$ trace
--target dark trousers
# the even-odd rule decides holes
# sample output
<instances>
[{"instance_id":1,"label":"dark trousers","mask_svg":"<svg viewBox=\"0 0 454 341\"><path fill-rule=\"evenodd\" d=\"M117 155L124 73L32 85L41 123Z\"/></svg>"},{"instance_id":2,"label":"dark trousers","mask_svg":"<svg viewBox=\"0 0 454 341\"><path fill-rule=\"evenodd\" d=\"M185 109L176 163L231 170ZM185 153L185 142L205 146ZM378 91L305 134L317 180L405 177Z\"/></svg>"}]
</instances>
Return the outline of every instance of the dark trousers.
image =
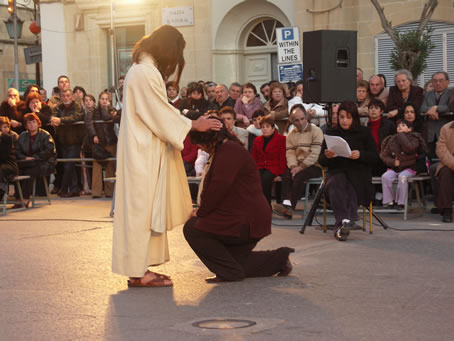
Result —
<instances>
[{"instance_id":1,"label":"dark trousers","mask_svg":"<svg viewBox=\"0 0 454 341\"><path fill-rule=\"evenodd\" d=\"M454 171L448 167L444 166L439 170L438 177L438 185L437 206L441 211L447 209L452 210L452 204L454 197Z\"/></svg>"},{"instance_id":2,"label":"dark trousers","mask_svg":"<svg viewBox=\"0 0 454 341\"><path fill-rule=\"evenodd\" d=\"M357 210L358 210L357 196L353 186L344 173L339 173L328 177L325 190L330 202L336 221L336 226L340 226L343 219L354 220L358 220Z\"/></svg>"},{"instance_id":3,"label":"dark trousers","mask_svg":"<svg viewBox=\"0 0 454 341\"><path fill-rule=\"evenodd\" d=\"M290 169L287 169L284 173L282 177L282 200L290 200L293 209L295 209L298 201L301 197L305 190L305 184L309 179L314 178L321 177L322 173L321 168L315 166L311 166L299 172L292 178L292 175Z\"/></svg>"},{"instance_id":4,"label":"dark trousers","mask_svg":"<svg viewBox=\"0 0 454 341\"><path fill-rule=\"evenodd\" d=\"M262 189L265 196L269 204L271 205L272 195L272 190L274 181L273 181L276 176L270 171L267 169L259 169L259 173L261 178ZM276 182L275 188L276 192L276 198L277 202L281 202L281 183Z\"/></svg>"},{"instance_id":5,"label":"dark trousers","mask_svg":"<svg viewBox=\"0 0 454 341\"><path fill-rule=\"evenodd\" d=\"M21 186L24 200L25 199L29 199L30 195L32 194L33 186L33 178L38 178L43 175L41 171L41 168L39 164L37 164L31 167L27 167L25 162L25 167L23 167L24 163L20 163L20 174L23 175L28 175L32 178L24 180L21 181ZM16 198L19 199L18 191L16 191Z\"/></svg>"},{"instance_id":6,"label":"dark trousers","mask_svg":"<svg viewBox=\"0 0 454 341\"><path fill-rule=\"evenodd\" d=\"M236 281L241 280L247 277L265 277L274 275L284 269L291 249L284 247L275 250L267 251L252 251L259 240L249 238L249 226L244 226L239 237L225 236L202 231L195 228L197 218L193 217L188 220L185 225L183 230L185 238L196 254L209 270L214 273L220 278L227 281Z\"/></svg>"},{"instance_id":7,"label":"dark trousers","mask_svg":"<svg viewBox=\"0 0 454 341\"><path fill-rule=\"evenodd\" d=\"M76 169L76 162L65 162L63 165L63 174L61 184L61 191L63 192L80 193L79 181ZM62 154L63 158L79 158L80 154L81 146L77 144L71 145L61 145Z\"/></svg>"}]
</instances>

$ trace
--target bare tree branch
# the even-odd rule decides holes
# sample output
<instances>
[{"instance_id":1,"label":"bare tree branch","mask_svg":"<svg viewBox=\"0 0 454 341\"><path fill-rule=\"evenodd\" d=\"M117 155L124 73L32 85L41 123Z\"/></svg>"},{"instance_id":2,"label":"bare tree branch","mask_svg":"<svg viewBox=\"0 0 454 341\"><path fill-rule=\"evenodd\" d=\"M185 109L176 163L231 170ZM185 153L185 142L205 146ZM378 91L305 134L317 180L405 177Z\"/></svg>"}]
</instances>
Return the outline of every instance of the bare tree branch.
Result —
<instances>
[{"instance_id":1,"label":"bare tree branch","mask_svg":"<svg viewBox=\"0 0 454 341\"><path fill-rule=\"evenodd\" d=\"M434 11L438 4L438 0L430 0L425 3L421 16L420 21L420 23L418 27L418 33L421 37L424 31L424 30L430 19L433 14Z\"/></svg>"},{"instance_id":2,"label":"bare tree branch","mask_svg":"<svg viewBox=\"0 0 454 341\"><path fill-rule=\"evenodd\" d=\"M390 23L386 18L386 17L384 13L383 7L381 7L378 1L379 0L371 0L371 2L376 9L380 19L382 27L384 30L390 37L397 46L398 42L395 36L394 32Z\"/></svg>"}]
</instances>

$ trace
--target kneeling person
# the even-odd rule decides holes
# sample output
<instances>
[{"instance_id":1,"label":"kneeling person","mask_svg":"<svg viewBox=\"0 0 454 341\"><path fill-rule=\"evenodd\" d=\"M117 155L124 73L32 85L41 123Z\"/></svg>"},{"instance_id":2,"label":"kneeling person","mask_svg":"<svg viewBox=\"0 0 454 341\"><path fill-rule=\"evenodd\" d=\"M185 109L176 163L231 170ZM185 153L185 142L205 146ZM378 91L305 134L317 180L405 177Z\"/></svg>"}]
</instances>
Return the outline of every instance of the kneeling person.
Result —
<instances>
[{"instance_id":1,"label":"kneeling person","mask_svg":"<svg viewBox=\"0 0 454 341\"><path fill-rule=\"evenodd\" d=\"M322 176L321 168L318 161L323 141L323 133L321 129L308 121L308 114L302 104L297 104L292 107L290 119L295 127L288 135L286 141L286 149L287 169L282 177L282 194L283 204L275 204L274 211L291 219L292 215L290 208L294 210L299 199L302 195L305 188L305 184L309 179Z\"/></svg>"},{"instance_id":2,"label":"kneeling person","mask_svg":"<svg viewBox=\"0 0 454 341\"><path fill-rule=\"evenodd\" d=\"M242 145L224 126L219 132L213 131L205 133L190 132L191 142L197 144L210 155L208 162L203 172L199 197L199 207L192 212L192 216L186 223L184 227L184 235L189 244L200 259L217 277L207 278L207 282L234 281L242 280L247 277L261 277L275 275L286 276L292 271L292 266L289 260L289 254L293 249L285 247L269 251L252 251L257 243L264 237L271 234L271 214L270 207L262 191L260 179L254 160Z\"/></svg>"}]
</instances>

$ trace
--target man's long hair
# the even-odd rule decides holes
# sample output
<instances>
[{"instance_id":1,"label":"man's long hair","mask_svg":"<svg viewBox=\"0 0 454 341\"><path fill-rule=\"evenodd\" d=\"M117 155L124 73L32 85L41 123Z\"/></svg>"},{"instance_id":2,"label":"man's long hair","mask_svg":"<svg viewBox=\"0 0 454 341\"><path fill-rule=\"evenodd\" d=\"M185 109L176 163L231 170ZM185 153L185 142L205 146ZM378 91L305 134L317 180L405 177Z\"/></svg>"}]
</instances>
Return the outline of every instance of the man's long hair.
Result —
<instances>
[{"instance_id":1,"label":"man's long hair","mask_svg":"<svg viewBox=\"0 0 454 341\"><path fill-rule=\"evenodd\" d=\"M183 53L186 43L182 34L174 27L167 25L163 25L154 30L151 34L144 36L141 40L137 42L133 50L132 59L134 63L140 63L140 60L143 53L147 53L153 57L157 65L156 65L164 80L167 82L170 76L176 72L176 77L175 81L178 85L185 63Z\"/></svg>"}]
</instances>

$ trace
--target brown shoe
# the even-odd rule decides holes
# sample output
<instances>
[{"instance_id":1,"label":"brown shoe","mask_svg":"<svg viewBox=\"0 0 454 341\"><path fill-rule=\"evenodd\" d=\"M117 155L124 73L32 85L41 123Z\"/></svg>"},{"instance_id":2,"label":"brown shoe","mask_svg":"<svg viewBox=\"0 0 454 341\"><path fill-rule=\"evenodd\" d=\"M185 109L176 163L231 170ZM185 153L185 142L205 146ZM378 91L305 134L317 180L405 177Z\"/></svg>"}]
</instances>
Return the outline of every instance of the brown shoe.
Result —
<instances>
[{"instance_id":1,"label":"brown shoe","mask_svg":"<svg viewBox=\"0 0 454 341\"><path fill-rule=\"evenodd\" d=\"M281 204L274 204L273 207L273 213L275 213L288 219L292 219L292 213L289 208Z\"/></svg>"}]
</instances>

